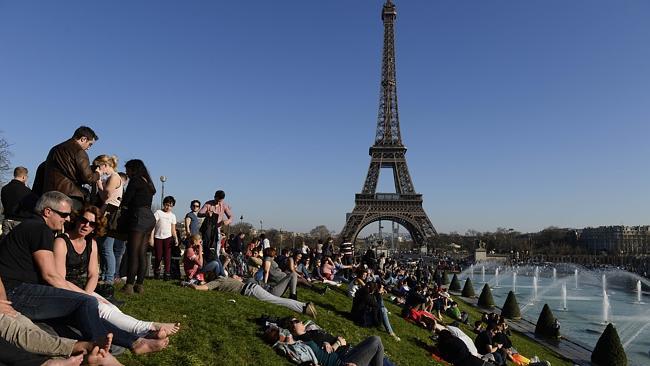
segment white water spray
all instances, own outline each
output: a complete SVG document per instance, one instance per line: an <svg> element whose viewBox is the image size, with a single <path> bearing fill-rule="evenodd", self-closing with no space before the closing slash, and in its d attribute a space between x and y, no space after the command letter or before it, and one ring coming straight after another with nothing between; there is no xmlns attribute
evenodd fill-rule
<svg viewBox="0 0 650 366"><path fill-rule="evenodd" d="M533 301L537 300L538 294L538 279L535 275L535 277L533 277L533 291L534 289L533 296Z"/></svg>
<svg viewBox="0 0 650 366"><path fill-rule="evenodd" d="M565 311L567 311L567 292L566 283L563 283L562 286L562 291L563 309Z"/></svg>
<svg viewBox="0 0 650 366"><path fill-rule="evenodd" d="M495 287L498 288L499 286L499 267L497 267L495 271Z"/></svg>
<svg viewBox="0 0 650 366"><path fill-rule="evenodd" d="M517 273L515 272L513 272L513 274L512 289L513 293L516 293L516 287Z"/></svg>
<svg viewBox="0 0 650 366"><path fill-rule="evenodd" d="M640 304L642 303L642 285L640 280L637 280L636 286L637 298L637 303Z"/></svg>
<svg viewBox="0 0 650 366"><path fill-rule="evenodd" d="M575 285L575 289L578 289L578 269L575 269L574 272Z"/></svg>
<svg viewBox="0 0 650 366"><path fill-rule="evenodd" d="M606 294L607 289L606 284L606 275L604 274L602 274L602 288L603 294Z"/></svg>
<svg viewBox="0 0 650 366"><path fill-rule="evenodd" d="M482 266L481 269L482 281L483 283L487 282L485 280L485 266Z"/></svg>
<svg viewBox="0 0 650 366"><path fill-rule="evenodd" d="M557 269L555 268L553 268L553 283L555 283L557 279Z"/></svg>
<svg viewBox="0 0 650 366"><path fill-rule="evenodd" d="M608 296L605 290L603 290L603 297L602 310L603 314L602 315L604 324L608 324L609 322L609 309L610 305L609 301Z"/></svg>

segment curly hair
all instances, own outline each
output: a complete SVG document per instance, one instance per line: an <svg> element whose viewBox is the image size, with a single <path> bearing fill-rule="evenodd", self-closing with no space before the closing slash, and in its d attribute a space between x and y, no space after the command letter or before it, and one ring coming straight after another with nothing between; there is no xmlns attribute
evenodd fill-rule
<svg viewBox="0 0 650 366"><path fill-rule="evenodd" d="M76 226L78 218L83 216L87 212L92 213L95 217L95 221L97 224L96 228L94 229L94 233L96 237L101 237L106 235L107 230L106 225L107 227L107 218L103 215L101 211L98 207L91 205L86 205L80 210L76 213L72 219L72 223Z"/></svg>

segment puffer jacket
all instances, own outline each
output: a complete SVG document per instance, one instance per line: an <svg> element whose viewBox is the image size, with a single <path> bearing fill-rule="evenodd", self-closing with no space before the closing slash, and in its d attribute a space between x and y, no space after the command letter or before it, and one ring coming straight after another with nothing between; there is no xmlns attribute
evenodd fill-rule
<svg viewBox="0 0 650 366"><path fill-rule="evenodd" d="M46 160L45 164L43 192L54 191L59 191L71 197L77 197L82 198L85 196L81 186L84 184L94 184L100 177L98 172L93 172L90 167L88 155L74 139L70 139L53 147L50 151Z"/></svg>

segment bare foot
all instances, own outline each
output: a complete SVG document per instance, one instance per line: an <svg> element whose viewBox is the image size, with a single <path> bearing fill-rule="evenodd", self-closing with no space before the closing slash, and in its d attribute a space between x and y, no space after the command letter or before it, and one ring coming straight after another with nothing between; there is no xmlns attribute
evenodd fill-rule
<svg viewBox="0 0 650 366"><path fill-rule="evenodd" d="M169 342L169 338L161 339L150 339L140 338L134 342L132 346L131 351L136 354L142 354L160 351L168 346Z"/></svg>
<svg viewBox="0 0 650 366"><path fill-rule="evenodd" d="M180 330L180 323L158 323L154 322L153 325L154 329L158 331L164 330L167 335L172 335L176 333Z"/></svg>
<svg viewBox="0 0 650 366"><path fill-rule="evenodd" d="M112 344L113 335L112 333L108 333L103 339L101 337L96 343L96 345L101 349L108 353Z"/></svg>
<svg viewBox="0 0 650 366"><path fill-rule="evenodd" d="M91 352L95 345L95 343L84 341L77 341L74 345L71 353L72 355L83 354L81 355L86 354Z"/></svg>
<svg viewBox="0 0 650 366"><path fill-rule="evenodd" d="M100 347L95 347L87 357L86 365L93 366L122 366L122 364L109 353L104 350L99 348Z"/></svg>
<svg viewBox="0 0 650 366"><path fill-rule="evenodd" d="M79 355L70 357L66 359L55 359L49 360L43 364L41 365L44 366L76 366L80 365L83 360L83 355Z"/></svg>

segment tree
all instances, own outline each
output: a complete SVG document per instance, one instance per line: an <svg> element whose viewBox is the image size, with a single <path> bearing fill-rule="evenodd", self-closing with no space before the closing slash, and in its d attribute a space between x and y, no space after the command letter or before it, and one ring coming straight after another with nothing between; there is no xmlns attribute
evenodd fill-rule
<svg viewBox="0 0 650 366"><path fill-rule="evenodd" d="M461 287L460 282L456 274L454 274L451 281L449 288L449 291L453 291L456 292L461 291Z"/></svg>
<svg viewBox="0 0 650 366"><path fill-rule="evenodd" d="M501 313L504 317L509 319L516 320L521 319L521 315L519 306L515 295L513 291L509 291L507 298L503 306Z"/></svg>
<svg viewBox="0 0 650 366"><path fill-rule="evenodd" d="M597 342L595 347L591 356L591 360L594 365L603 366L627 366L627 357L615 327L610 323L609 323Z"/></svg>
<svg viewBox="0 0 650 366"><path fill-rule="evenodd" d="M317 226L309 232L309 234L312 238L324 240L331 236L329 229L324 225L320 225L318 226Z"/></svg>
<svg viewBox="0 0 650 366"><path fill-rule="evenodd" d="M559 327L555 317L552 313L548 304L545 304L541 312L536 325L535 332L536 335L547 338L560 338Z"/></svg>
<svg viewBox="0 0 650 366"><path fill-rule="evenodd" d="M10 159L11 153L9 149L10 145L4 137L0 137L0 183L3 183L6 175L7 175L10 169Z"/></svg>
<svg viewBox="0 0 650 366"><path fill-rule="evenodd" d="M252 230L253 230L253 226L251 223L245 222L240 222L233 224L229 225L228 232L236 235L241 232L243 232L246 236L246 237L250 238Z"/></svg>
<svg viewBox="0 0 650 366"><path fill-rule="evenodd" d="M487 308L491 308L495 306L493 297L489 285L486 283L483 288L480 295L478 300L478 304L480 307Z"/></svg>
<svg viewBox="0 0 650 366"><path fill-rule="evenodd" d="M464 297L471 298L476 297L476 296L471 279L468 277L463 288L461 295Z"/></svg>

